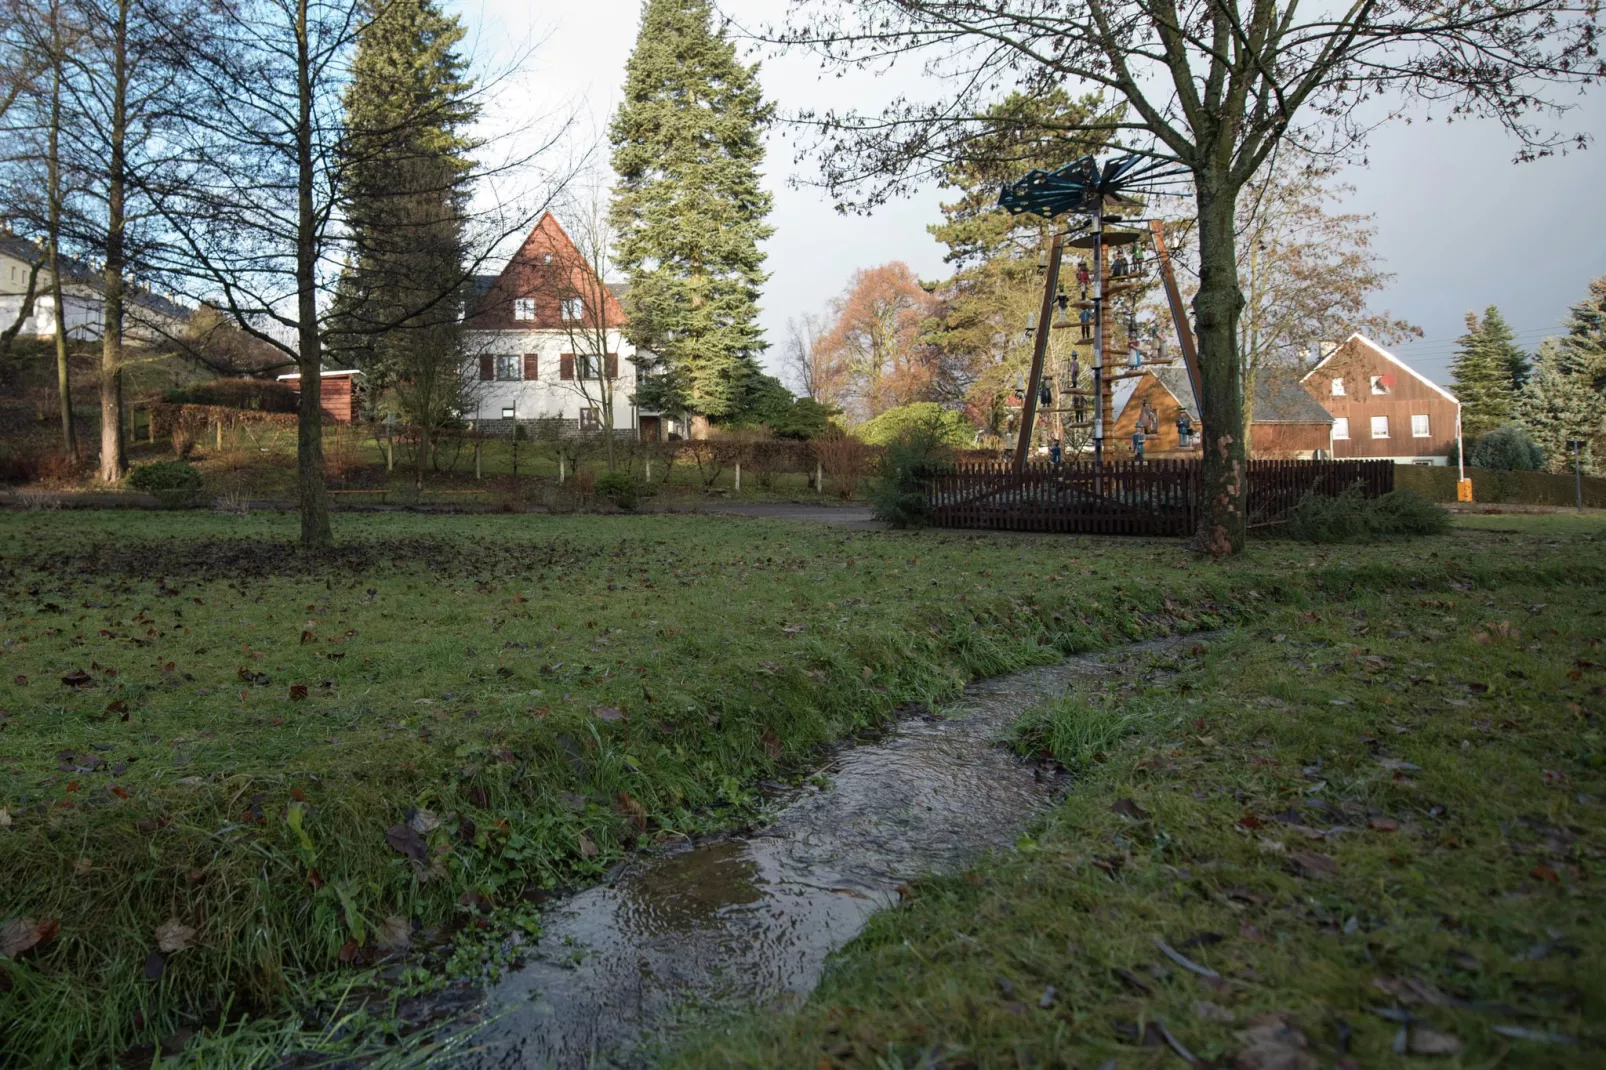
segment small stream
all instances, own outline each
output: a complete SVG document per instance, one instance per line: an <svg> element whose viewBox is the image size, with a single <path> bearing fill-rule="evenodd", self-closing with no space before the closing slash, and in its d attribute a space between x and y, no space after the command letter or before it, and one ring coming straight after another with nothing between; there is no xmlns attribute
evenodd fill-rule
<svg viewBox="0 0 1606 1070"><path fill-rule="evenodd" d="M484 1012L492 1017L456 1065L475 1068L566 1068L650 1062L648 1047L715 1013L765 1006L785 1007L808 994L820 979L827 957L857 936L872 913L896 901L899 884L921 874L955 871L989 850L1012 844L1033 816L1052 805L1068 785L1066 778L1019 759L994 743L1027 707L1079 685L1136 673L1194 638L1171 638L1123 647L972 684L938 716L911 717L875 743L846 746L822 770L829 783L777 796L774 822L759 832L647 855L629 865L613 882L579 892L546 912L543 933L524 965L491 989Z"/></svg>

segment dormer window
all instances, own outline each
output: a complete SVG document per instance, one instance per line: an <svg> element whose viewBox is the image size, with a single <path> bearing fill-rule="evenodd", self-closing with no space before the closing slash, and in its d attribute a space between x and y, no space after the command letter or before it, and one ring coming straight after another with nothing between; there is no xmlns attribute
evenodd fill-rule
<svg viewBox="0 0 1606 1070"><path fill-rule="evenodd" d="M530 321L536 318L535 300L531 298L517 298L514 302L514 319L524 321Z"/></svg>

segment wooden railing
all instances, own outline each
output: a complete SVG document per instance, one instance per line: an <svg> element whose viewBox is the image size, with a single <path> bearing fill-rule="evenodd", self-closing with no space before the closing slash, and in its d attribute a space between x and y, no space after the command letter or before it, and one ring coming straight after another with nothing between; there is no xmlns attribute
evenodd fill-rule
<svg viewBox="0 0 1606 1070"><path fill-rule="evenodd" d="M1030 464L1020 476L1004 464L954 465L932 474L925 483L935 526L1039 532L1186 537L1196 531L1200 515L1200 462L1193 460L1159 460L1150 462L1114 461L1098 467L1086 462L1066 464ZM1247 514L1251 527L1279 521L1307 493L1333 497L1358 481L1367 497L1382 495L1393 488L1393 462L1384 461L1250 461Z"/></svg>

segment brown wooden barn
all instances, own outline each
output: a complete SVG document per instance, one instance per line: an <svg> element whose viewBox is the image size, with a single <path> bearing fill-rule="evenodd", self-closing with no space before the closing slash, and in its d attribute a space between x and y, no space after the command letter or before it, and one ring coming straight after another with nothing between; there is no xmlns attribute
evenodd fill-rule
<svg viewBox="0 0 1606 1070"><path fill-rule="evenodd" d="M1378 345L1357 332L1303 376L1302 385L1334 417L1333 451L1337 458L1392 459L1398 462L1441 465L1447 463L1458 436L1461 403L1451 394Z"/></svg>
<svg viewBox="0 0 1606 1070"><path fill-rule="evenodd" d="M1145 402L1155 411L1159 430L1146 436L1145 457L1175 457L1198 456L1200 421L1187 371L1180 365L1153 365L1140 378L1112 426L1110 437L1118 452L1129 448ZM1284 378L1262 377L1257 383L1251 430L1252 455L1257 457L1307 459L1329 448L1332 417L1296 384ZM1186 410L1193 428L1192 447L1180 449L1176 420Z"/></svg>
<svg viewBox="0 0 1606 1070"><path fill-rule="evenodd" d="M353 369L321 372L320 406L327 422L352 423L357 415L357 377L364 373ZM299 391L301 373L291 373L278 376L278 380Z"/></svg>

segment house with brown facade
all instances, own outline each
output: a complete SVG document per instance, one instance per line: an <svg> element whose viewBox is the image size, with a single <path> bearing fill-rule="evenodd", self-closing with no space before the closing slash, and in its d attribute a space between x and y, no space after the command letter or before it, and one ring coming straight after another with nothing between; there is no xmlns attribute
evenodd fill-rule
<svg viewBox="0 0 1606 1070"><path fill-rule="evenodd" d="M1440 465L1447 464L1458 437L1461 404L1454 396L1363 335L1356 332L1303 376L1302 385L1333 417L1332 438L1333 456L1344 459L1389 459L1401 463Z"/></svg>
<svg viewBox="0 0 1606 1070"><path fill-rule="evenodd" d="M465 416L484 429L509 430L516 425L555 421L568 432L602 432L611 408L612 431L656 439L682 430L658 413L639 412L633 401L642 367L648 363L622 334L627 319L614 287L603 282L551 212L544 214L498 275L477 277L464 321L467 358L464 375Z"/></svg>
<svg viewBox="0 0 1606 1070"><path fill-rule="evenodd" d="M1116 450L1128 449L1146 404L1155 415L1157 430L1144 436L1146 458L1198 456L1201 422L1188 373L1182 365L1156 365L1145 369L1112 426L1111 437ZM1296 384L1283 377L1262 375L1256 382L1251 428L1251 453L1253 457L1310 459L1329 449L1333 418ZM1185 412L1193 432L1190 447L1180 446L1177 418Z"/></svg>

